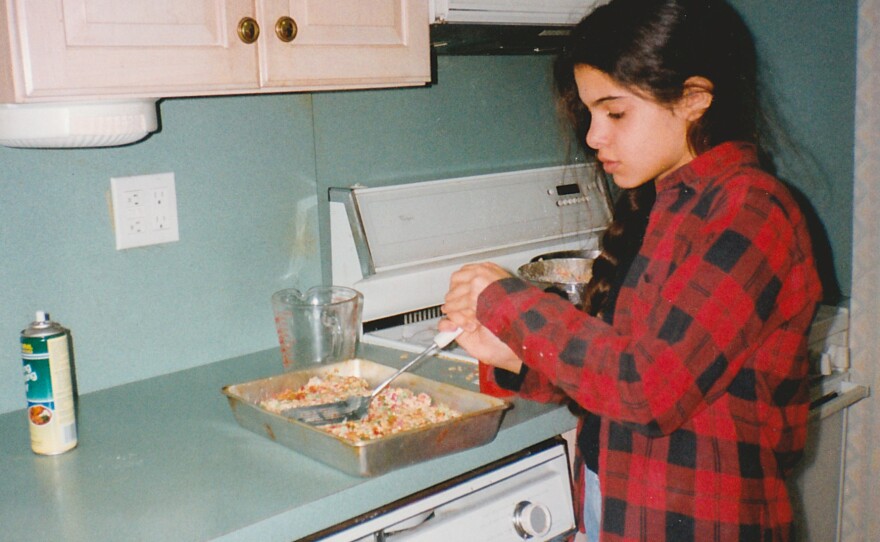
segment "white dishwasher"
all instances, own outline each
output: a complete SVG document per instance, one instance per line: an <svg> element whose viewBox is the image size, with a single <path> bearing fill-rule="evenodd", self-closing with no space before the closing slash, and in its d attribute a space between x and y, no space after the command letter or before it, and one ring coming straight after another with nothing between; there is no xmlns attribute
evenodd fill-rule
<svg viewBox="0 0 880 542"><path fill-rule="evenodd" d="M569 464L565 444L561 439L551 439L499 461L358 517L304 540L327 542L483 542L560 541L568 539L576 530L570 486Z"/></svg>

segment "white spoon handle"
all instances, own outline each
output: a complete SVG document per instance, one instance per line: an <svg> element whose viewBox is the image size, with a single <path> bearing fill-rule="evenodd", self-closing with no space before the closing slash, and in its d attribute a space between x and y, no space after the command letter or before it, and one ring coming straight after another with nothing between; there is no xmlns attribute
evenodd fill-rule
<svg viewBox="0 0 880 542"><path fill-rule="evenodd" d="M464 331L460 328L456 328L455 330L443 332L439 332L434 338L433 341L440 349L444 348L450 344Z"/></svg>

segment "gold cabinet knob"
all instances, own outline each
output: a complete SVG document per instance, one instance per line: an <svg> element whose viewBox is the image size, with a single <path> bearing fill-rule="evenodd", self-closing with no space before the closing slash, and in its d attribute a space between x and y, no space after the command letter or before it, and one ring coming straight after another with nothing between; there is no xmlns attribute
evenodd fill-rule
<svg viewBox="0 0 880 542"><path fill-rule="evenodd" d="M238 35L242 42L249 44L253 43L258 39L260 31L259 25L256 20L250 17L244 17L239 21L238 28Z"/></svg>
<svg viewBox="0 0 880 542"><path fill-rule="evenodd" d="M296 37L298 32L298 28L295 20L288 16L282 16L276 21L275 30L276 34L279 39L284 42L292 42Z"/></svg>

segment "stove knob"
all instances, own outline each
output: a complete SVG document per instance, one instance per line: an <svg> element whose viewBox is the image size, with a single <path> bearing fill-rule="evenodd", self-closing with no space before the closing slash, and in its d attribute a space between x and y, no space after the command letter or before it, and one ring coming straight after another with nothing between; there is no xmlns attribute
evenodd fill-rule
<svg viewBox="0 0 880 542"><path fill-rule="evenodd" d="M551 528L552 520L549 508L542 504L535 504L528 501L522 501L515 507L513 518L515 528L518 534L524 539L543 536L549 533Z"/></svg>

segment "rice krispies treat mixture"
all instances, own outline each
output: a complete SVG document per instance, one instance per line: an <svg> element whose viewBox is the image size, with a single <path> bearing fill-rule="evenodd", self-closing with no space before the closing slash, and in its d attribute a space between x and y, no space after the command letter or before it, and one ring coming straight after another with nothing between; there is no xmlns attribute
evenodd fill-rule
<svg viewBox="0 0 880 542"><path fill-rule="evenodd" d="M351 442L355 442L379 438L400 432L461 417L460 413L443 404L435 404L427 393L417 393L405 388L387 387L371 403L368 415L364 419L320 426L321 429ZM277 413L291 408L321 404L344 400L353 395L368 395L371 389L367 381L359 377L339 375L337 371L322 377L313 377L303 386L296 390L285 390L262 402L260 406L270 411Z"/></svg>

